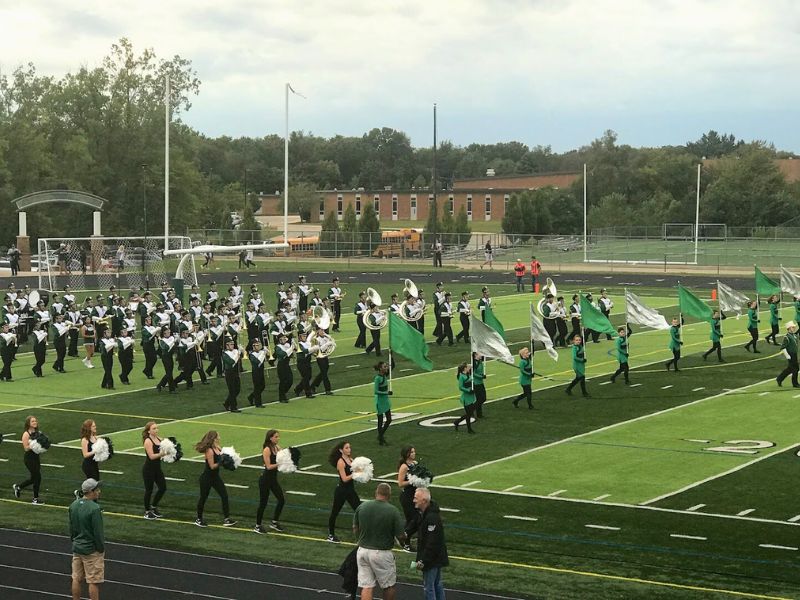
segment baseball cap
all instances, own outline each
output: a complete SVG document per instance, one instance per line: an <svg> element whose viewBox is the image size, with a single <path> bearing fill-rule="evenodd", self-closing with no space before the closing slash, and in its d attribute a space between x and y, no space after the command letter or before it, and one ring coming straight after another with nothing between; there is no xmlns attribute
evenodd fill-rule
<svg viewBox="0 0 800 600"><path fill-rule="evenodd" d="M102 483L92 478L88 478L83 482L81 486L81 490L84 494L89 493L101 487Z"/></svg>

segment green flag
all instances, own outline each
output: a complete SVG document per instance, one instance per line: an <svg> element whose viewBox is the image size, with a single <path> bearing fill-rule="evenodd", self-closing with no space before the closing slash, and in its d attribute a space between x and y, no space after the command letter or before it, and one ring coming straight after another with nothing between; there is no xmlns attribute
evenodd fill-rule
<svg viewBox="0 0 800 600"><path fill-rule="evenodd" d="M706 303L682 286L678 284L679 308L682 315L689 316L706 321L711 322L713 317L713 311Z"/></svg>
<svg viewBox="0 0 800 600"><path fill-rule="evenodd" d="M755 265L755 277L756 291L759 296L770 296L774 294L780 294L781 290L780 285L761 272L762 271Z"/></svg>
<svg viewBox="0 0 800 600"><path fill-rule="evenodd" d="M506 338L504 329L502 325L495 315L494 315L493 311L489 305L486 305L484 311L484 323L496 331L503 339L505 342Z"/></svg>
<svg viewBox="0 0 800 600"><path fill-rule="evenodd" d="M428 357L428 348L423 335L417 330L395 313L390 311L389 316L389 346L391 351L401 355L411 361L422 369L428 371L433 371L433 364Z"/></svg>
<svg viewBox="0 0 800 600"><path fill-rule="evenodd" d="M616 330L607 317L592 303L582 294L580 294L580 301L581 319L584 327L600 333L604 333L612 335L617 335Z"/></svg>

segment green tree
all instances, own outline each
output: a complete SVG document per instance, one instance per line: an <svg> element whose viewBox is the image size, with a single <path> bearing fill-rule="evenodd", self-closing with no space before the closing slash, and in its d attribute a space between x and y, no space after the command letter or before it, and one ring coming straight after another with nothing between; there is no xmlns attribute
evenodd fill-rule
<svg viewBox="0 0 800 600"><path fill-rule="evenodd" d="M289 187L289 211L300 215L301 221L306 222L310 221L312 212L319 207L320 197L316 190L316 188L313 184L306 182L301 182Z"/></svg>
<svg viewBox="0 0 800 600"><path fill-rule="evenodd" d="M358 249L356 244L357 240L358 225L353 203L346 205L343 217L340 236L339 234L340 246L349 254L354 254Z"/></svg>
<svg viewBox="0 0 800 600"><path fill-rule="evenodd" d="M380 243L381 235L381 230L379 221L374 206L371 202L366 202L362 210L358 225L358 230L361 241L361 249L367 253L367 255L371 255L374 247Z"/></svg>
<svg viewBox="0 0 800 600"><path fill-rule="evenodd" d="M320 252L322 256L336 256L337 243L340 230L337 215L335 211L329 211L325 217L321 226L321 230L319 239L320 247Z"/></svg>
<svg viewBox="0 0 800 600"><path fill-rule="evenodd" d="M535 189L512 194L509 200L508 208L502 222L503 232L511 234L524 234L528 235L539 234L548 234L552 232L552 218L550 210L550 204L557 195L558 191L550 188Z"/></svg>

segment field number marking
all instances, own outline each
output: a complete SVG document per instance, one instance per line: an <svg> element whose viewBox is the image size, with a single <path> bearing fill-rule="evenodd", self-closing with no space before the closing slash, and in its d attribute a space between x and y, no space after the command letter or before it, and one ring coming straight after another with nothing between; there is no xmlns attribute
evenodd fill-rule
<svg viewBox="0 0 800 600"><path fill-rule="evenodd" d="M776 447L776 443L764 440L731 440L720 442L725 445L702 448L703 451L742 455L757 455L760 451ZM707 444L714 440L686 439L684 441ZM800 455L800 450L797 454Z"/></svg>

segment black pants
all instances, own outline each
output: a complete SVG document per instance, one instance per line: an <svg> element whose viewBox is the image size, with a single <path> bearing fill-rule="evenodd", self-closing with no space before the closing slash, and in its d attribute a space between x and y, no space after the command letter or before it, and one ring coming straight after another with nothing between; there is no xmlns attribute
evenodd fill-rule
<svg viewBox="0 0 800 600"><path fill-rule="evenodd" d="M706 359L708 355L709 355L716 351L719 361L723 361L722 356L721 343L718 341L712 343L712 347L707 351L703 354L703 358Z"/></svg>
<svg viewBox="0 0 800 600"><path fill-rule="evenodd" d="M591 329L587 328L584 331L583 339L584 343L588 343L591 337L592 343L597 343L599 340L599 333Z"/></svg>
<svg viewBox="0 0 800 600"><path fill-rule="evenodd" d="M481 384L479 385L474 385L474 390L476 398L476 415L479 419L483 417L483 404L486 402L487 398L485 385Z"/></svg>
<svg viewBox="0 0 800 600"><path fill-rule="evenodd" d="M380 344L381 330L379 329L370 330L371 336L371 341L370 345L366 347L366 353L369 353L373 350L375 350L377 356L381 356L381 342Z"/></svg>
<svg viewBox="0 0 800 600"><path fill-rule="evenodd" d="M440 317L440 332L437 338L437 344L441 345L442 341L447 337L449 345L454 345L454 339L452 330L451 325L451 317Z"/></svg>
<svg viewBox="0 0 800 600"><path fill-rule="evenodd" d="M581 390L583 395L585 396L589 393L587 393L585 375L580 375L576 373L575 377L567 387L567 392L570 393L572 389L575 385L580 384Z"/></svg>
<svg viewBox="0 0 800 600"><path fill-rule="evenodd" d="M207 350L209 358L209 366L206 370L206 374L210 376L216 369L217 377L221 377L223 372L222 363L222 349L220 340L215 342L209 342L207 346Z"/></svg>
<svg viewBox="0 0 800 600"><path fill-rule="evenodd" d="M384 413L378 413L377 416L378 426L377 424L378 440L383 441L386 432L391 424L392 420L391 410L389 410Z"/></svg>
<svg viewBox="0 0 800 600"><path fill-rule="evenodd" d="M463 339L465 343L469 343L470 323L469 316L462 313L459 316L461 327L461 331L456 337L456 341Z"/></svg>
<svg viewBox="0 0 800 600"><path fill-rule="evenodd" d="M259 490L259 504L257 512L256 524L261 525L264 513L267 506L270 492L275 496L277 503L273 515L273 521L278 521L285 503L284 493L278 481L276 471L265 471L261 475L258 482Z"/></svg>
<svg viewBox="0 0 800 600"><path fill-rule="evenodd" d="M91 478L100 481L100 474L99 463L94 460L94 457L90 457L88 458L84 458L81 465L81 468L86 478Z"/></svg>
<svg viewBox="0 0 800 600"><path fill-rule="evenodd" d="M628 383L629 381L629 366L628 362L621 362L618 368L615 372L611 377L612 382L621 374L623 374L625 382Z"/></svg>
<svg viewBox="0 0 800 600"><path fill-rule="evenodd" d="M174 379L174 356L170 353L162 354L162 363L165 371L164 375L160 381L157 387L163 387L167 386L170 391L176 390L176 385Z"/></svg>
<svg viewBox="0 0 800 600"><path fill-rule="evenodd" d="M334 300L333 303L334 322L333 327L333 331L340 331L341 311L341 300Z"/></svg>
<svg viewBox="0 0 800 600"><path fill-rule="evenodd" d="M765 337L765 340L768 344L771 337L772 339L772 343L777 345L777 341L776 337L779 332L779 324L771 324L771 333Z"/></svg>
<svg viewBox="0 0 800 600"><path fill-rule="evenodd" d="M102 382L101 387L107 389L114 389L113 370L113 353L109 352L106 352L101 354L101 360L104 371L104 376Z"/></svg>
<svg viewBox="0 0 800 600"><path fill-rule="evenodd" d="M522 393L517 396L513 402L514 406L518 406L520 400L525 399L529 408L533 408L532 397L532 393L531 384L521 385L522 389Z"/></svg>
<svg viewBox="0 0 800 600"><path fill-rule="evenodd" d="M610 313L603 310L601 310L601 312L610 322ZM613 339L611 335L607 333L606 336L608 341Z"/></svg>
<svg viewBox="0 0 800 600"><path fill-rule="evenodd" d="M29 478L17 485L21 490L31 485L33 486L33 497L38 499L41 481L41 467L39 455L32 451L26 451L24 457L24 463L30 474Z"/></svg>
<svg viewBox="0 0 800 600"><path fill-rule="evenodd" d="M759 340L759 336L758 327L748 328L748 332L749 332L751 336L751 340L745 345L745 349L749 350L750 347L752 347L753 351L757 351L756 348L758 338Z"/></svg>
<svg viewBox="0 0 800 600"><path fill-rule="evenodd" d="M456 429L462 421L466 421L467 429L469 432L473 431L471 425L472 419L475 413L476 407L476 402L465 406L465 415L461 416L455 423Z"/></svg>
<svg viewBox="0 0 800 600"><path fill-rule="evenodd" d="M793 387L798 387L798 370L799 372L798 357L796 354L792 354L787 362L787 366L780 374L777 378L778 384L782 383L787 376L791 375L791 380Z"/></svg>
<svg viewBox="0 0 800 600"><path fill-rule="evenodd" d="M67 335L69 336L68 352L68 356L73 357L78 357L78 349L79 331L76 329L70 329Z"/></svg>
<svg viewBox="0 0 800 600"><path fill-rule="evenodd" d="M442 326L442 321L437 309L434 310L435 322L435 326L433 332L433 336L438 338L441 332Z"/></svg>
<svg viewBox="0 0 800 600"><path fill-rule="evenodd" d="M277 361L277 372L279 380L278 390L279 394L279 401L286 401L288 391L292 388L293 382L293 373L288 358Z"/></svg>
<svg viewBox="0 0 800 600"><path fill-rule="evenodd" d="M424 316L418 319L415 325L419 332L424 335L425 331L425 321Z"/></svg>
<svg viewBox="0 0 800 600"><path fill-rule="evenodd" d="M157 508L167 489L166 479L162 471L160 461L153 461L146 459L142 472L144 483L144 508L146 512L153 508ZM154 486L158 487L154 498L152 495Z"/></svg>
<svg viewBox="0 0 800 600"><path fill-rule="evenodd" d="M580 318L576 317L572 317L571 320L572 330L569 335L570 340L574 339L574 335L582 335L581 326L581 322Z"/></svg>
<svg viewBox="0 0 800 600"><path fill-rule="evenodd" d="M174 383L176 387L180 383L185 381L187 384L187 389L193 389L193 381L192 377L197 368L197 362L195 356L193 356L196 352L189 350L180 360L181 373L175 378Z"/></svg>
<svg viewBox="0 0 800 600"><path fill-rule="evenodd" d="M34 374L38 377L42 377L42 366L44 365L46 358L46 342L41 343L36 343L33 348L36 361L32 369Z"/></svg>
<svg viewBox="0 0 800 600"><path fill-rule="evenodd" d="M568 331L566 320L562 318L558 318L556 321L557 329L557 333L556 338L554 342L555 345L565 347L566 345L567 333L567 329Z"/></svg>
<svg viewBox="0 0 800 600"><path fill-rule="evenodd" d="M543 321L543 325L551 340L551 342L555 344L555 342L557 335L557 328L556 319L552 318L545 318Z"/></svg>
<svg viewBox="0 0 800 600"><path fill-rule="evenodd" d="M228 518L230 513L229 508L229 500L227 491L224 483L217 470L211 471L207 467L199 477L200 493L200 497L197 504L197 518L202 520L205 503L209 495L212 488L217 492L220 497L222 503L223 517Z"/></svg>
<svg viewBox="0 0 800 600"><path fill-rule="evenodd" d="M13 347L4 347L0 353L0 358L2 359L3 367L1 372L0 370L0 380L6 379L11 380L12 379L11 366L13 359Z"/></svg>
<svg viewBox="0 0 800 600"><path fill-rule="evenodd" d="M669 371L670 366L674 364L675 371L679 371L678 366L678 362L681 357L681 350L673 350L673 359L667 362L665 366Z"/></svg>
<svg viewBox="0 0 800 600"><path fill-rule="evenodd" d="M300 377L300 382L295 386L294 391L295 395L299 395L302 391L306 397L312 397L311 386L312 371L311 364L311 360L310 356L305 358L298 358L297 362L297 366Z"/></svg>
<svg viewBox="0 0 800 600"><path fill-rule="evenodd" d="M432 266L441 268L442 266L442 253L440 252L435 252L433 258L434 261Z"/></svg>
<svg viewBox="0 0 800 600"><path fill-rule="evenodd" d="M400 502L406 522L406 523L404 528L408 536L408 531L412 529L416 522L419 514L413 503L414 494L416 490L413 486L409 485L404 487L400 495ZM410 544L410 538L408 542Z"/></svg>
<svg viewBox="0 0 800 600"><path fill-rule="evenodd" d="M133 346L119 351L119 360L121 368L120 377L120 381L124 383L129 383L129 375L133 368Z"/></svg>
<svg viewBox="0 0 800 600"><path fill-rule="evenodd" d="M67 349L65 336L57 336L54 341L54 346L56 353L56 359L52 367L57 371L64 371L64 362L66 355Z"/></svg>
<svg viewBox="0 0 800 600"><path fill-rule="evenodd" d="M251 374L253 389L250 395L248 395L248 399L251 405L254 404L258 407L263 406L262 401L262 394L265 389L265 377L263 368L254 367Z"/></svg>
<svg viewBox="0 0 800 600"><path fill-rule="evenodd" d="M142 343L142 347L145 359L145 365L142 373L148 378L153 378L153 369L158 360L157 351L156 353L154 342L151 341L146 343Z"/></svg>
<svg viewBox="0 0 800 600"><path fill-rule="evenodd" d="M316 361L319 369L319 372L312 382L312 388L317 388L322 383L326 392L332 391L331 384L328 377L329 363L329 359L326 357L318 357Z"/></svg>
<svg viewBox="0 0 800 600"><path fill-rule="evenodd" d="M356 323L358 327L359 333L355 342L354 347L359 348L366 348L366 328L364 324L363 315L356 315Z"/></svg>
<svg viewBox="0 0 800 600"><path fill-rule="evenodd" d="M335 489L333 503L329 519L329 534L334 536L335 532L336 519L346 501L354 511L360 505L361 501L356 491L353 483L349 481L349 485L338 485Z"/></svg>
<svg viewBox="0 0 800 600"><path fill-rule="evenodd" d="M229 410L234 410L238 408L237 402L237 398L241 388L241 382L238 370L239 369L235 367L225 371L225 379L228 391L228 395L223 405Z"/></svg>

